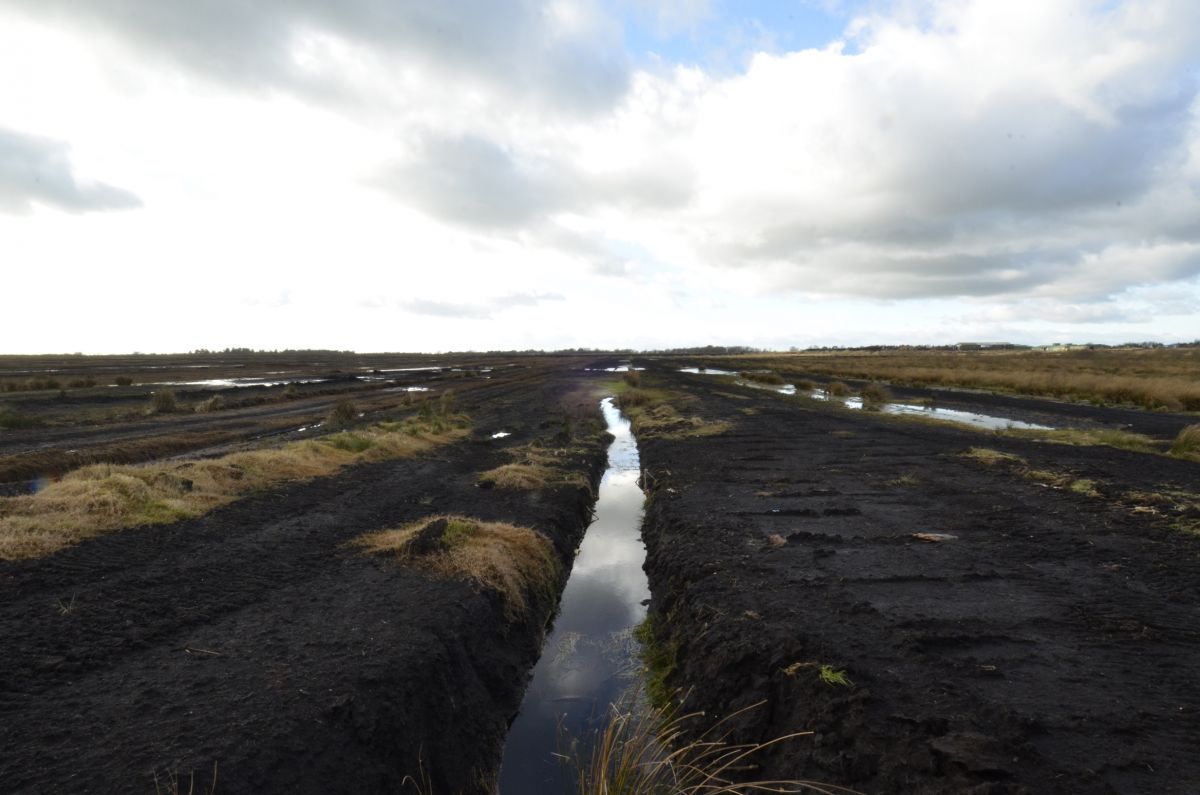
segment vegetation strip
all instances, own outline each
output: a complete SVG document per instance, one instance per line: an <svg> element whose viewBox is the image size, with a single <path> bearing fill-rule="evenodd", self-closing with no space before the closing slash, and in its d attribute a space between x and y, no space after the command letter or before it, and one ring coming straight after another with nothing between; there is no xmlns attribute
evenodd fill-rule
<svg viewBox="0 0 1200 795"><path fill-rule="evenodd" d="M128 465L95 464L73 471L35 494L0 498L0 561L43 556L101 533L134 526L163 523L199 516L249 493L286 482L327 476L350 464L413 456L466 436L468 424L463 416L379 423L363 430L339 432L318 439L293 442L274 448L235 453L215 458Z"/></svg>

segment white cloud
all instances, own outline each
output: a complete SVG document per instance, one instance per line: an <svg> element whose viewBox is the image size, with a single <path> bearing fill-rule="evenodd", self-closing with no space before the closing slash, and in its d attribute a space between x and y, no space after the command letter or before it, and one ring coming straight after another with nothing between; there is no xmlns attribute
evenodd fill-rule
<svg viewBox="0 0 1200 795"><path fill-rule="evenodd" d="M655 71L634 71L609 8L590 0L418 3L240 2L9 0L0 7L0 130L0 175L0 234L30 272L63 272L118 316L156 305L199 318L224 305L253 308L238 324L225 344L376 348L809 342L819 335L843 342L944 335L985 338L1058 332L1173 334L1198 318L1195 301L1166 317L1148 291L1165 287L1194 297L1200 261L1200 6L1181 0L877 3L825 49L758 55L733 75L664 64ZM714 13L709 2L683 1L653 8L654 24L682 30ZM138 322L107 323L113 347L142 347ZM223 346L180 331L168 347ZM16 325L46 309L5 306ZM62 213L137 206L137 213ZM314 311L331 320L319 330L305 318Z"/></svg>

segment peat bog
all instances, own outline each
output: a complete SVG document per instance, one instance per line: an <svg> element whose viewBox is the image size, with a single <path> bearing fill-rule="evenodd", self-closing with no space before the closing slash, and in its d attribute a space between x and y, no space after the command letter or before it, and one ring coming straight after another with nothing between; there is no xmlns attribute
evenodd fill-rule
<svg viewBox="0 0 1200 795"><path fill-rule="evenodd" d="M634 364L601 356L364 356L7 357L0 361L4 426L0 431L0 532L13 532L12 506L87 463L150 464L170 475L202 461L312 441L367 452L370 434L422 427L455 431L420 451L364 453L319 476L268 483L177 521L114 527L45 555L0 560L0 782L12 792L153 792L165 782L220 792L496 792L509 728L566 714L575 737L602 723L609 698L641 680L650 700L704 713L695 731L722 721L729 742L754 744L801 732L756 754L745 778L818 781L867 793L1193 793L1200 779L1200 676L1200 464L1175 441L1197 415L895 380L886 387L892 403L945 409L1056 429L1042 436L853 408L812 397L839 376L855 398L878 372L740 358L636 357ZM608 488L633 486L620 502L621 551L604 543ZM742 374L768 369L799 388L789 395ZM615 404L631 419L634 437L611 437ZM172 389L175 407L156 411L155 393ZM603 675L584 656L622 663ZM588 579L608 565L620 566L618 579ZM196 486L181 474L168 482L182 494ZM81 384L70 388L33 382L51 377ZM581 693L588 676L608 683Z"/></svg>

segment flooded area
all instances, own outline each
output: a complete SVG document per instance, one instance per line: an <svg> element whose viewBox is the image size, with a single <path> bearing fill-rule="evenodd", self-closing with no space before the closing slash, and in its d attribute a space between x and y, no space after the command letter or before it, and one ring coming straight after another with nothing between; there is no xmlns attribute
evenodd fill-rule
<svg viewBox="0 0 1200 795"><path fill-rule="evenodd" d="M193 386L200 387L223 388L268 387L292 384L322 383L328 380L324 378L301 378L285 379L253 378L236 378L234 379L212 379L192 381L168 382L162 382L166 386Z"/></svg>
<svg viewBox="0 0 1200 795"><path fill-rule="evenodd" d="M930 405L889 402L878 407L879 412L896 415L919 416L935 420L963 424L986 430L1051 430L1052 426L1022 421L1009 418L955 409L942 408ZM769 384L740 379L735 382L741 386L770 390L786 395L797 395L819 400L841 402L847 409L862 410L864 406L862 398L854 396L834 396L819 388L799 391L793 383ZM735 376L739 373L709 368L705 369L691 367L681 368L680 372L705 375L726 376Z"/></svg>
<svg viewBox="0 0 1200 795"><path fill-rule="evenodd" d="M645 549L640 536L644 496L639 486L640 460L630 426L609 397L601 403L609 432L616 437L608 449L608 467L601 481L594 522L589 526L562 597L560 609L506 743L499 789L505 794L571 792L570 768L556 755L566 741L582 742L608 718L610 704L624 700L636 684L639 666L633 628L644 619L650 590L643 569ZM587 757L586 747L578 749L582 759Z"/></svg>

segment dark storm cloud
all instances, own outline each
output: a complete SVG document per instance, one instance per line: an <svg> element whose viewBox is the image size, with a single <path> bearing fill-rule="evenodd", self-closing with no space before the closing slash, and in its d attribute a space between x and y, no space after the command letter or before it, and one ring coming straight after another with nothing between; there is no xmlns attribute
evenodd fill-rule
<svg viewBox="0 0 1200 795"><path fill-rule="evenodd" d="M625 92L629 82L629 67L616 29L583 6L575 21L555 14L551 4L537 0L498 2L491 0L252 0L87 0L17 0L28 14L73 26L102 31L192 71L250 89L273 88L327 92L333 89L303 71L293 56L294 45L305 34L326 34L365 48L380 61L435 67L438 79L486 85L520 100L572 112L586 112L609 106ZM345 84L340 89L352 94L353 85Z"/></svg>
<svg viewBox="0 0 1200 795"><path fill-rule="evenodd" d="M76 176L70 159L68 146L58 141L24 134L0 127L0 211L25 214L35 203L46 204L71 213L129 209L141 206L141 201L132 193L104 183L83 181Z"/></svg>

